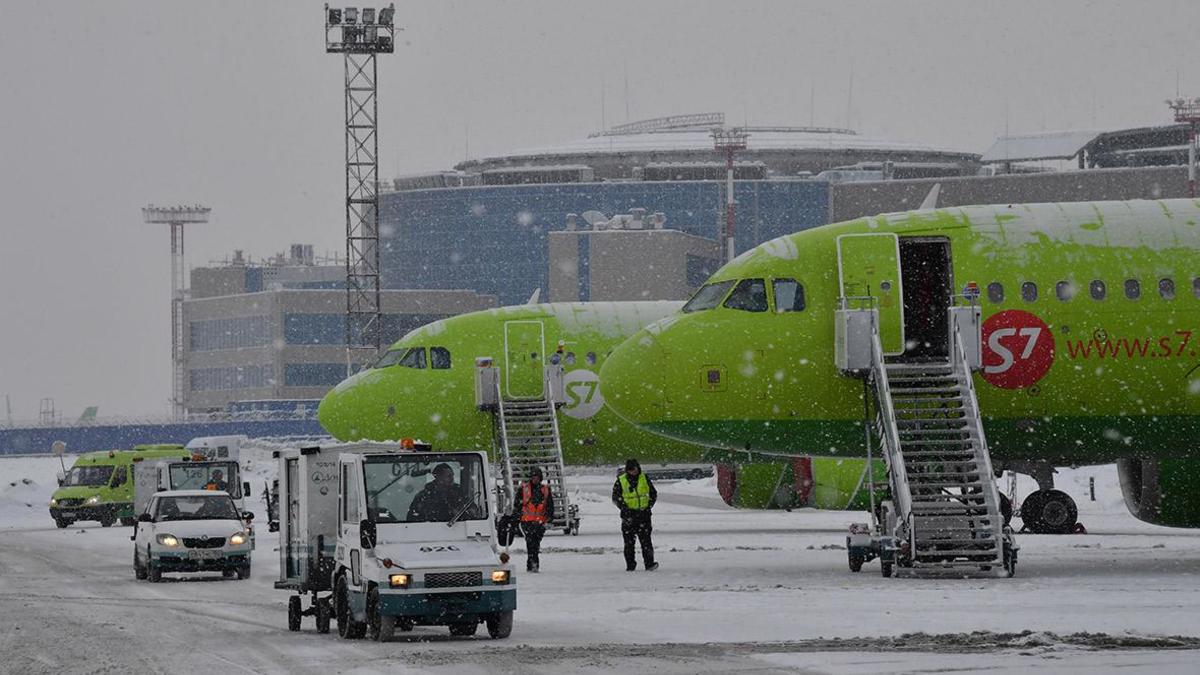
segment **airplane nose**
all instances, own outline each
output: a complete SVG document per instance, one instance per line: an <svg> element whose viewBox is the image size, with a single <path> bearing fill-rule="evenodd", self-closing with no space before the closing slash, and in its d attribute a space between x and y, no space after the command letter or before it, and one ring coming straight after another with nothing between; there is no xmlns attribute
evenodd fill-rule
<svg viewBox="0 0 1200 675"><path fill-rule="evenodd" d="M659 341L650 331L642 330L620 345L607 357L600 374L601 390L607 405L621 417L636 425L640 425L660 420L664 412L665 393L664 389L665 353Z"/></svg>
<svg viewBox="0 0 1200 675"><path fill-rule="evenodd" d="M365 372L356 374L340 383L323 397L318 406L317 415L318 422L332 436L339 440L346 441L357 440L365 437L365 430L357 428L362 416L355 403L362 398L364 384L360 382Z"/></svg>

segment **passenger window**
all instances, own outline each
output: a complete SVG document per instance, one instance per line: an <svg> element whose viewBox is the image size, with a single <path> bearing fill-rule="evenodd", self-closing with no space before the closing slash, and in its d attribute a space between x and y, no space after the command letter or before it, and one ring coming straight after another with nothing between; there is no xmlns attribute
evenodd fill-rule
<svg viewBox="0 0 1200 675"><path fill-rule="evenodd" d="M686 313L711 309L719 305L734 282L730 280L708 284L699 289L681 310Z"/></svg>
<svg viewBox="0 0 1200 675"><path fill-rule="evenodd" d="M110 484L113 487L117 487L125 483L127 475L125 466L119 466L114 472L113 478Z"/></svg>
<svg viewBox="0 0 1200 675"><path fill-rule="evenodd" d="M414 347L409 350L400 361L399 365L409 368L420 369L426 368L426 356L424 347Z"/></svg>
<svg viewBox="0 0 1200 675"><path fill-rule="evenodd" d="M398 348L386 352L373 367L377 369L389 367L398 363L407 352L407 348Z"/></svg>
<svg viewBox="0 0 1200 675"><path fill-rule="evenodd" d="M1192 283L1193 293L1196 298L1200 299L1200 277L1196 277L1198 278L1194 278Z"/></svg>
<svg viewBox="0 0 1200 675"><path fill-rule="evenodd" d="M558 365L561 363L562 357L561 353L556 352L550 356L550 361L552 365Z"/></svg>
<svg viewBox="0 0 1200 675"><path fill-rule="evenodd" d="M987 293L989 301L994 304L999 304L1003 303L1005 295L1003 285L999 282L991 282L987 288Z"/></svg>
<svg viewBox="0 0 1200 675"><path fill-rule="evenodd" d="M803 286L793 279L774 279L775 308L778 313L803 311L805 307L805 298Z"/></svg>
<svg viewBox="0 0 1200 675"><path fill-rule="evenodd" d="M576 356L574 352L568 351L565 356L565 363L568 365L574 365L576 362Z"/></svg>
<svg viewBox="0 0 1200 675"><path fill-rule="evenodd" d="M451 369L451 356L448 349L440 347L432 347L430 350L430 360L432 369Z"/></svg>
<svg viewBox="0 0 1200 675"><path fill-rule="evenodd" d="M595 365L597 361L597 356L595 352L589 352L585 356L586 361L590 365Z"/></svg>
<svg viewBox="0 0 1200 675"><path fill-rule="evenodd" d="M1075 289L1073 283L1066 281L1061 281L1056 284L1055 289L1056 297L1061 301L1066 302L1072 300L1075 295Z"/></svg>
<svg viewBox="0 0 1200 675"><path fill-rule="evenodd" d="M1163 278L1159 280L1159 291L1162 298L1166 300L1173 300L1175 297L1175 286L1174 281L1170 278Z"/></svg>
<svg viewBox="0 0 1200 675"><path fill-rule="evenodd" d="M1101 280L1091 280L1089 287L1091 296L1093 300L1100 301L1104 300L1106 296L1106 284Z"/></svg>
<svg viewBox="0 0 1200 675"><path fill-rule="evenodd" d="M1125 294L1128 299L1132 300L1136 300L1140 298L1141 290L1139 281L1135 279L1127 279L1124 283Z"/></svg>
<svg viewBox="0 0 1200 675"><path fill-rule="evenodd" d="M1036 283L1032 282L1024 282L1021 287L1021 295L1023 300L1030 303L1035 302L1038 298L1038 291Z"/></svg>
<svg viewBox="0 0 1200 675"><path fill-rule="evenodd" d="M768 308L765 284L764 279L746 279L739 282L723 305L727 308L742 311L759 312L765 312Z"/></svg>

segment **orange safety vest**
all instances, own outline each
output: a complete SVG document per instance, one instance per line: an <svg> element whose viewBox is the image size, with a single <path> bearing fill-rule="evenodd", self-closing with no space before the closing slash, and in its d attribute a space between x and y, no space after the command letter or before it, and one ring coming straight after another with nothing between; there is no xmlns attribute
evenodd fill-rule
<svg viewBox="0 0 1200 675"><path fill-rule="evenodd" d="M548 521L547 514L547 506L549 498L549 489L545 484L539 485L542 495L542 499L540 503L534 504L532 500L533 494L531 483L526 482L522 487L522 509L521 522L534 522L544 524Z"/></svg>

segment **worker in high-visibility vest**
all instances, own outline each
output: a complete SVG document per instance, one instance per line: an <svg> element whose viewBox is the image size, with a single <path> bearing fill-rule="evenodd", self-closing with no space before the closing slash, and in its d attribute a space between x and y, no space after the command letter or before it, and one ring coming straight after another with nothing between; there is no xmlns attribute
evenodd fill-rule
<svg viewBox="0 0 1200 675"><path fill-rule="evenodd" d="M640 542L644 567L648 572L657 569L659 565L655 560L651 536L652 528L652 509L657 499L657 491L653 484L642 471L638 460L632 458L627 460L624 471L620 474L613 487L612 500L619 510L621 517L621 529L624 542L624 553L627 572L636 570L635 540Z"/></svg>
<svg viewBox="0 0 1200 675"><path fill-rule="evenodd" d="M548 486L543 483L543 471L535 466L531 471L529 480L522 484L520 491L520 524L526 542L527 558L527 572L538 573L540 565L539 555L540 551L540 544L545 532L546 526L554 517L554 503L553 496Z"/></svg>

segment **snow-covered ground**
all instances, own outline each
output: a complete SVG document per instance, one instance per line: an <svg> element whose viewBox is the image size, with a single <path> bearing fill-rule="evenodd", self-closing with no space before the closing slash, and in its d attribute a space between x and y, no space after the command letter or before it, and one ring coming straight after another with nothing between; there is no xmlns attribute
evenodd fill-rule
<svg viewBox="0 0 1200 675"><path fill-rule="evenodd" d="M1160 528L1135 521L1123 509L1114 467L1086 468L1059 474L1059 485L1077 498L1089 535L1023 536L1017 578L883 579L873 563L860 574L847 572L843 531L863 514L812 511L764 512L729 509L700 481L660 483L654 535L661 570L625 573L617 517L608 500L613 474L583 471L572 476L584 519L579 537L547 536L540 575L521 575L515 630L508 641L450 638L445 629L419 628L386 645L316 634L309 618L300 634L286 631L285 593L271 587L278 574L277 538L260 526L252 579L242 582L206 577L156 584L134 581L128 528L102 528L92 523L57 530L45 509L59 464L55 458L0 458L0 655L0 672L38 673L133 672L399 672L786 672L879 673L914 671L1085 672L1116 668L1124 672L1195 673L1200 645L1200 531ZM267 448L245 455L256 495L275 472ZM1097 502L1088 501L1088 477L1096 477ZM257 496L251 503L263 523L265 510Z"/></svg>

